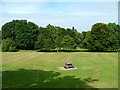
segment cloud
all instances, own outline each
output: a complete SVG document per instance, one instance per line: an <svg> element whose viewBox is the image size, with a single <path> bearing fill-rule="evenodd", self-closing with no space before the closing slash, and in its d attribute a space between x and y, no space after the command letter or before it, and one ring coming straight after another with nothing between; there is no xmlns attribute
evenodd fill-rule
<svg viewBox="0 0 120 90"><path fill-rule="evenodd" d="M63 3L65 2L59 3L54 3L46 2L48 3L39 2L41 3L33 2L32 3L26 2L6 2L1 4L3 4L3 13L2 11L3 16L2 20L0 19L3 22L0 22L1 25L5 24L7 22L17 19L22 20L20 19L25 19L29 21L31 21L35 23L40 26L44 26L43 27L49 24L49 23L58 26L66 27L70 27L74 26L76 29L81 30L88 30L90 26L94 23L99 22L116 22L117 20L117 3L110 3L112 2L106 3L101 3L97 2L93 3L86 2L74 3Z"/></svg>
<svg viewBox="0 0 120 90"><path fill-rule="evenodd" d="M8 4L10 5L6 4L4 6L4 3L2 9L3 7L3 13L16 14L33 14L31 13L35 14L33 13L38 13L38 8L36 4L22 4L24 5L16 4Z"/></svg>
<svg viewBox="0 0 120 90"><path fill-rule="evenodd" d="M107 13L94 12L73 12L75 13L71 13L68 15L77 16L83 15L90 16L97 16L108 15Z"/></svg>
<svg viewBox="0 0 120 90"><path fill-rule="evenodd" d="M119 0L0 0L3 2L119 2Z"/></svg>

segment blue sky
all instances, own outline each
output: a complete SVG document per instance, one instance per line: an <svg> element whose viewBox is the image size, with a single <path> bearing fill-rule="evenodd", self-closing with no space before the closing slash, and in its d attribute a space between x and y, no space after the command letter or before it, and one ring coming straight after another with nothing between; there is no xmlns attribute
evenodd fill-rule
<svg viewBox="0 0 120 90"><path fill-rule="evenodd" d="M43 26L44 27L50 23L51 24L56 26L60 26L66 28L70 28L74 26L79 32L86 31L90 30L92 25L96 23L102 22L105 23L113 22L118 23L118 3L116 2L0 2L1 10L2 16L0 16L1 23L0 21L0 27L7 22L17 19L25 19L29 21L31 21L35 23L39 26Z"/></svg>

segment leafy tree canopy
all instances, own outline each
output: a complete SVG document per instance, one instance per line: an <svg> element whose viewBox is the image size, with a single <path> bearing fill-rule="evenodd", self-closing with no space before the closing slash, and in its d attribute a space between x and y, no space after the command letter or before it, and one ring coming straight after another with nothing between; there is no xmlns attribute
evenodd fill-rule
<svg viewBox="0 0 120 90"><path fill-rule="evenodd" d="M9 49L10 47L20 49L42 49L51 50L49 49L56 50L55 49L59 50L64 49L76 49L76 47L84 48L88 49L92 51L118 51L119 46L120 42L119 34L120 32L120 26L114 23L104 24L106 23L97 23L92 26L91 31L84 31L81 33L78 32L74 27L66 29L58 26L54 26L49 24L45 27L40 27L36 25L36 24L32 22L28 22L27 20L13 20L13 21L5 23L2 27L2 31L3 47L3 51L9 51Z"/></svg>

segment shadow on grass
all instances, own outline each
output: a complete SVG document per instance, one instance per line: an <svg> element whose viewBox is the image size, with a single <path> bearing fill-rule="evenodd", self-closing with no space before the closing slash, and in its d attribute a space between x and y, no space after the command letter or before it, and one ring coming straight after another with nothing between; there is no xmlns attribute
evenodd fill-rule
<svg viewBox="0 0 120 90"><path fill-rule="evenodd" d="M87 84L95 81L95 80L91 78L84 79L76 78L73 76L69 76L59 77L60 73L58 72L51 71L35 70L29 70L21 69L17 71L4 71L2 72L3 76L3 88L94 88L90 86Z"/></svg>

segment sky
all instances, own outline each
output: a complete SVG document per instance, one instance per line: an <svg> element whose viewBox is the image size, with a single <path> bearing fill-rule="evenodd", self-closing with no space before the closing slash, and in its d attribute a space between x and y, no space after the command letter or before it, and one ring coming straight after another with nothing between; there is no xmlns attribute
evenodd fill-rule
<svg viewBox="0 0 120 90"><path fill-rule="evenodd" d="M71 28L74 26L79 32L86 31L90 30L92 25L96 23L101 23L99 22L106 23L110 23L110 22L114 23L118 23L118 3L116 2L45 2L47 1L39 2L34 1L30 2L25 2L23 1L19 2L15 2L14 0L11 2L5 1L1 1L0 4L0 18L1 22L0 23L0 27L6 23L12 21L14 18L14 20L19 19L19 20L24 19L33 22L39 26L45 27L49 24L66 28Z"/></svg>

